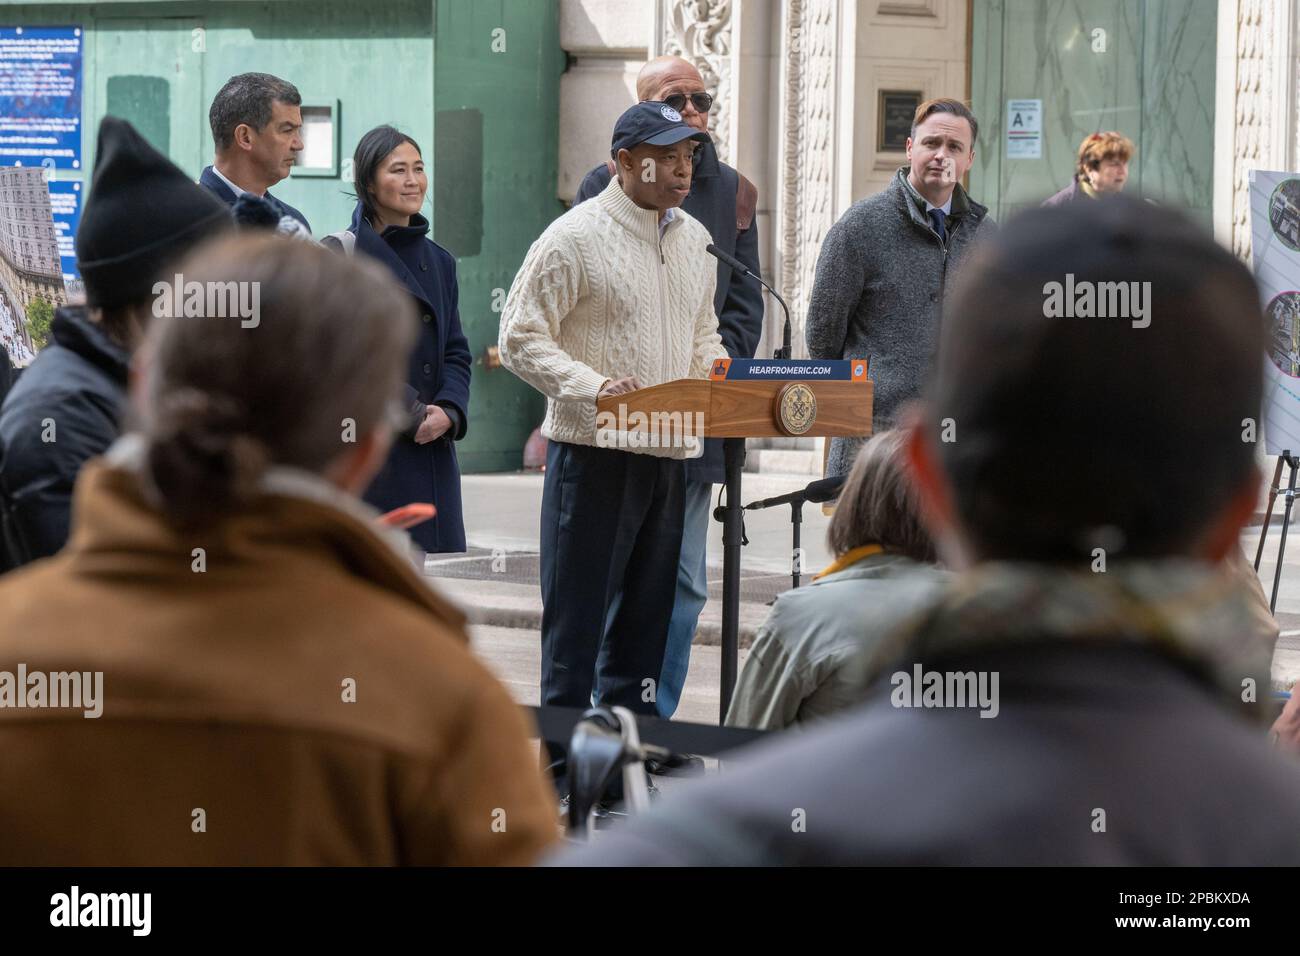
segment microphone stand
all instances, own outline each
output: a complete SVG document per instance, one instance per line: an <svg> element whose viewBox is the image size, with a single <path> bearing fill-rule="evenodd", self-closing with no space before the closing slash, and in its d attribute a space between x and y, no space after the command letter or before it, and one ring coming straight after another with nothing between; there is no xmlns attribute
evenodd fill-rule
<svg viewBox="0 0 1300 956"><path fill-rule="evenodd" d="M722 523L723 553L723 570L721 640L722 645L719 725L724 726L738 676L740 577L741 548L745 538L742 508L740 504L741 480L746 451L744 438L723 438L726 505L715 510L714 518Z"/></svg>
<svg viewBox="0 0 1300 956"><path fill-rule="evenodd" d="M792 535L792 585L795 589L801 586L802 555L801 550L801 538L802 508L805 502L802 498L790 503L791 509Z"/></svg>
<svg viewBox="0 0 1300 956"><path fill-rule="evenodd" d="M791 320L788 306L784 299L770 286L764 281L763 286L769 291L782 307L785 315L785 320L783 330L783 343L781 348L774 350L773 360L787 360L792 358L791 331Z"/></svg>
<svg viewBox="0 0 1300 956"><path fill-rule="evenodd" d="M795 589L801 586L802 561L801 542L802 508L808 501L825 502L836 497L845 480L842 476L828 479L820 479L812 482L804 488L776 497L754 502L744 506L744 510L758 510L789 503L791 510L792 536L792 585Z"/></svg>
<svg viewBox="0 0 1300 956"><path fill-rule="evenodd" d="M791 342L792 326L789 308L782 296L767 282L759 275L751 271L742 261L720 249L715 244L708 244L706 251L728 265L734 270L755 280L776 299L781 306L785 317L782 347L773 350L773 360L787 360L792 358L792 346Z"/></svg>
<svg viewBox="0 0 1300 956"><path fill-rule="evenodd" d="M792 586L797 589L801 584L801 569L802 565L801 540L802 509L805 499L801 497L790 502L792 527ZM792 358L791 332L791 319L787 303L774 289L760 278L755 276L779 303L784 311L785 319L783 331L783 343L781 348L774 350L773 360L788 360Z"/></svg>

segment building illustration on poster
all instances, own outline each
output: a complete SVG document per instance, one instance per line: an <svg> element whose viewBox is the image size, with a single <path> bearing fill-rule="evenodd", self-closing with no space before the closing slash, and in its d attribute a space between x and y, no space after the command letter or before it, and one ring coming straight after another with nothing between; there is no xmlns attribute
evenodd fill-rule
<svg viewBox="0 0 1300 956"><path fill-rule="evenodd" d="M1253 264L1269 326L1263 431L1268 455L1300 454L1300 175L1284 172L1252 171L1251 176L1251 216Z"/></svg>
<svg viewBox="0 0 1300 956"><path fill-rule="evenodd" d="M51 310L67 301L49 194L42 169L35 167L0 168L0 337L15 364L23 364L34 356L34 345L23 321L36 309Z"/></svg>

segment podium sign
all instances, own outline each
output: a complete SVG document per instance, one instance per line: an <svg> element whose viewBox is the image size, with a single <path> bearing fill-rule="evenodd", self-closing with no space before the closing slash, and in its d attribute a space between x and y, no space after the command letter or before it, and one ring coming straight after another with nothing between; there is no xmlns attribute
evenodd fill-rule
<svg viewBox="0 0 1300 956"><path fill-rule="evenodd" d="M598 428L600 422L619 423L619 430L660 431L656 423L666 423L670 415L703 422L703 438L777 437L795 435L811 437L856 437L870 434L874 384L864 376L857 380L819 378L766 380L747 376L736 378L684 379L602 399L597 402ZM851 363L843 362L846 372Z"/></svg>
<svg viewBox="0 0 1300 956"><path fill-rule="evenodd" d="M725 439L726 505L714 514L723 524L724 559L720 723L724 721L737 676L740 550L743 534L740 492L746 437L863 437L871 435L873 391L865 359L832 361L719 359L714 363L708 380L684 379L597 400L598 443L606 447L685 447L696 456L700 437Z"/></svg>

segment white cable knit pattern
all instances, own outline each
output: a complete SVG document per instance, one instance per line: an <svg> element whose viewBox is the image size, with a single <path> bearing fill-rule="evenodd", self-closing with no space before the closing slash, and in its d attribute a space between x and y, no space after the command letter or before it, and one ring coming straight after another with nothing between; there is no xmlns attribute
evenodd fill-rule
<svg viewBox="0 0 1300 956"><path fill-rule="evenodd" d="M509 291L501 319L499 350L502 364L547 397L547 412L540 432L549 439L583 445L596 445L595 398L605 381L634 375L643 388L686 377L705 378L713 359L725 356L713 307L717 268L704 249L712 239L702 225L678 208L660 240L657 211L636 207L614 178L601 194L578 205L553 222L530 249ZM682 458L689 454L685 448L651 447L627 450L656 456Z"/></svg>

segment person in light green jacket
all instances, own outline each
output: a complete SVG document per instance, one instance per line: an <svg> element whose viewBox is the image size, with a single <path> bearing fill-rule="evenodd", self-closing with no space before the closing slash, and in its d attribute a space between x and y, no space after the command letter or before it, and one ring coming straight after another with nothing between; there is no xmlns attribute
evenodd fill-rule
<svg viewBox="0 0 1300 956"><path fill-rule="evenodd" d="M912 615L930 605L950 575L937 567L934 545L919 518L916 502L904 469L903 432L891 430L879 433L862 448L843 487L828 533L828 545L837 558L807 586L781 593L756 637L727 714L726 725L774 731L830 716L858 702L872 673L889 664L901 649L892 638Z"/></svg>

